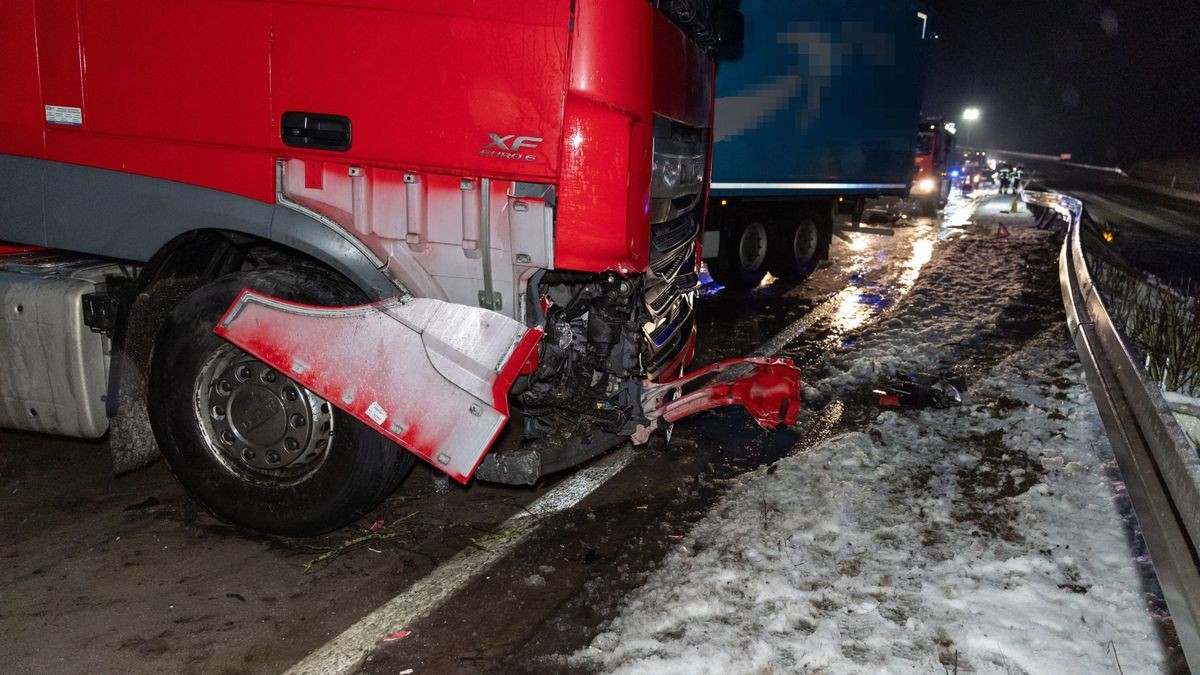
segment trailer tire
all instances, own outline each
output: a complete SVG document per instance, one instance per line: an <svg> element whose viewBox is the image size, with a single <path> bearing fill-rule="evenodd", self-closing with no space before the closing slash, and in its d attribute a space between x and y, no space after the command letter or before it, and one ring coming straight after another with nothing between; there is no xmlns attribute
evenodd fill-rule
<svg viewBox="0 0 1200 675"><path fill-rule="evenodd" d="M815 269L820 259L821 241L821 230L812 218L804 217L799 222L782 225L772 232L777 238L770 245L771 259L770 270L773 275L785 279L802 280L808 277Z"/></svg>
<svg viewBox="0 0 1200 675"><path fill-rule="evenodd" d="M152 355L148 406L155 437L170 468L189 492L216 517L242 527L274 535L307 536L333 530L361 516L392 492L413 467L415 456L216 335L212 329L242 289L251 288L283 299L317 305L348 305L363 302L362 295L345 281L315 267L278 267L227 275L198 288L179 303L166 320Z"/></svg>
<svg viewBox="0 0 1200 675"><path fill-rule="evenodd" d="M741 290L753 288L759 285L767 273L770 260L770 239L767 226L762 220L752 216L748 218L735 220L726 224L721 230L720 248L714 264L710 267L710 273L718 283L729 288Z"/></svg>

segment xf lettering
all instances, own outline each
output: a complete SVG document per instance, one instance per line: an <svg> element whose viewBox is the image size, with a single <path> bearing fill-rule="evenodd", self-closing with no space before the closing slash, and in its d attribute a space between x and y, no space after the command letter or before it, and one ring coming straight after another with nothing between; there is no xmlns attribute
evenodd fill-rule
<svg viewBox="0 0 1200 675"><path fill-rule="evenodd" d="M537 155L527 151L536 150L544 139L540 137L508 135L503 135L495 133L489 133L490 142L481 150L481 156L528 161L537 161Z"/></svg>

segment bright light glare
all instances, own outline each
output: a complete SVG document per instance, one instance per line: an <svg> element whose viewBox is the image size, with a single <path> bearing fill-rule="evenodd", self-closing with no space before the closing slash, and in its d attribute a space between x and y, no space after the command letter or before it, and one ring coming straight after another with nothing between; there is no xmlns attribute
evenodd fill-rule
<svg viewBox="0 0 1200 675"><path fill-rule="evenodd" d="M924 193L930 193L934 190L935 184L933 180L929 178L926 178L919 181L917 188L919 192Z"/></svg>
<svg viewBox="0 0 1200 675"><path fill-rule="evenodd" d="M934 242L931 238L914 241L912 257L906 264L905 268L899 280L899 286L906 289L911 287L916 281L923 266L930 261L933 252Z"/></svg>
<svg viewBox="0 0 1200 675"><path fill-rule="evenodd" d="M965 110L963 114L963 121L976 121L980 119L981 113L980 109L975 107L970 107Z"/></svg>

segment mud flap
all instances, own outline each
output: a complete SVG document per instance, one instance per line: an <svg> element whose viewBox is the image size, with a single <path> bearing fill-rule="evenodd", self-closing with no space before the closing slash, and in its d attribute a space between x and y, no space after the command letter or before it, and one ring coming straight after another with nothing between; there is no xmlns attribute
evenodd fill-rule
<svg viewBox="0 0 1200 675"><path fill-rule="evenodd" d="M800 372L790 360L753 357L723 361L666 383L645 383L642 394L643 413L649 423L638 427L631 439L636 445L646 442L655 429L703 411L729 405L740 405L765 429L794 424L799 412ZM728 376L684 395L683 388L701 379L719 373L724 373Z"/></svg>
<svg viewBox="0 0 1200 675"><path fill-rule="evenodd" d="M428 299L396 298L369 305L335 308L314 307L287 302L245 289L214 329L217 334L286 375L465 485L509 418L507 395L522 366L536 351L542 334L496 312Z"/></svg>

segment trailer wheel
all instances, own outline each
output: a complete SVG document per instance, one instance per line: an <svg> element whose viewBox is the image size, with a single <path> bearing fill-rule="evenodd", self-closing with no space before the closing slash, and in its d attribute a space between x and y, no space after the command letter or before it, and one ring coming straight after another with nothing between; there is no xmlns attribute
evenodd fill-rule
<svg viewBox="0 0 1200 675"><path fill-rule="evenodd" d="M782 226L772 233L778 238L771 245L772 260L770 266L771 273L778 277L797 280L807 278L815 269L819 259L821 236L819 228L813 219L805 217L800 222Z"/></svg>
<svg viewBox="0 0 1200 675"><path fill-rule="evenodd" d="M151 366L148 406L155 437L170 467L190 493L217 517L242 527L277 535L307 536L337 528L362 515L393 491L413 466L415 457L295 382L217 336L212 329L239 292L246 287L289 300L319 305L348 305L364 301L358 292L341 280L318 269L274 268L232 274L204 285L186 297L167 318L156 345Z"/></svg>
<svg viewBox="0 0 1200 675"><path fill-rule="evenodd" d="M710 270L715 280L724 286L735 289L749 289L759 285L767 272L769 260L769 238L766 225L759 220L752 218L733 222L722 228L720 248L716 261Z"/></svg>

